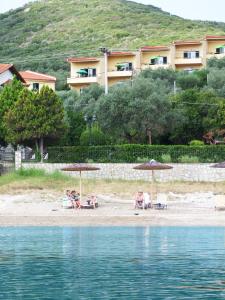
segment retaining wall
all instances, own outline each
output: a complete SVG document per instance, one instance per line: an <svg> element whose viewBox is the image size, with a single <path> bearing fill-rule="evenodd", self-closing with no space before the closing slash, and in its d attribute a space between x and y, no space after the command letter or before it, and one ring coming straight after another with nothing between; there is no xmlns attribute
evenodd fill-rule
<svg viewBox="0 0 225 300"><path fill-rule="evenodd" d="M211 168L212 164L170 164L174 169L159 171L155 171L155 177L157 181L165 182L170 181L197 181L214 182L225 181L225 169ZM103 163L99 164L97 163L93 165L100 168L100 171L82 172L82 177L87 178L111 179L134 180L142 180L146 181L151 179L151 171L145 171L133 170L133 167L138 164L116 164L118 163L111 164ZM32 168L43 169L48 172L53 172L71 164L45 163L23 163L22 165L24 169ZM74 176L79 176L79 172L64 172L67 174Z"/></svg>

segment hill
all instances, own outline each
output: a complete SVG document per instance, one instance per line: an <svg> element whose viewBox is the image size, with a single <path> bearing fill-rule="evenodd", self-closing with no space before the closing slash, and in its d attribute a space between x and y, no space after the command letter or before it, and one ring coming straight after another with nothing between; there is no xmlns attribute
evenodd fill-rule
<svg viewBox="0 0 225 300"><path fill-rule="evenodd" d="M167 13L156 7L123 0L41 0L28 4L23 7L0 15L0 62L15 63L19 69L31 69L34 71L45 72L58 77L60 86L65 83L66 74L68 71L68 65L65 61L67 57L76 55L81 56L99 54L99 46L105 46L115 49L135 49L145 45L167 44L174 40L181 39L190 39L201 38L206 34L225 34L225 23L187 20Z"/></svg>

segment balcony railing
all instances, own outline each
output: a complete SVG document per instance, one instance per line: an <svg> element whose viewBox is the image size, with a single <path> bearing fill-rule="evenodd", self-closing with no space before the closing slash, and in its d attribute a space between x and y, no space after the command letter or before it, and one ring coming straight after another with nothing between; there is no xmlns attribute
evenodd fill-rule
<svg viewBox="0 0 225 300"><path fill-rule="evenodd" d="M80 77L76 76L75 78L75 76L73 77L67 78L67 83L69 84L73 84L88 83L97 83L97 79L96 75L95 77L91 76L93 77L89 76L91 77Z"/></svg>
<svg viewBox="0 0 225 300"><path fill-rule="evenodd" d="M175 64L178 65L178 64L183 65L191 65L198 64L202 64L203 62L202 58L176 58L175 60Z"/></svg>

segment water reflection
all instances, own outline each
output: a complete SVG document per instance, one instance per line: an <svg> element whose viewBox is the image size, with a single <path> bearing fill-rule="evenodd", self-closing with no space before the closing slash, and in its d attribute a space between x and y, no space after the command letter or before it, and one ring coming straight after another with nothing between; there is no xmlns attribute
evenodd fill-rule
<svg viewBox="0 0 225 300"><path fill-rule="evenodd" d="M224 240L225 234L223 228L178 228L174 227L132 228L109 227L105 228L92 227L88 228L46 228L0 228L0 291L0 299L56 299L86 299L96 300L103 299L194 299L225 299L225 261Z"/></svg>

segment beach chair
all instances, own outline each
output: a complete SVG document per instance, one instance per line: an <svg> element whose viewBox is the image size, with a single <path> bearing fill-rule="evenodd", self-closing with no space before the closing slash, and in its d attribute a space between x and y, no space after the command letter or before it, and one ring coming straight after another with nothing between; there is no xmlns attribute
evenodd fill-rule
<svg viewBox="0 0 225 300"><path fill-rule="evenodd" d="M157 198L154 204L153 203L153 208L161 210L166 209L167 209L167 201L168 197L167 194L159 193L158 195L157 193Z"/></svg>
<svg viewBox="0 0 225 300"><path fill-rule="evenodd" d="M65 209L70 209L74 208L72 203L70 199L67 198L63 198L62 201L62 207Z"/></svg>
<svg viewBox="0 0 225 300"><path fill-rule="evenodd" d="M214 196L215 204L215 209L218 210L225 210L225 195L216 195Z"/></svg>
<svg viewBox="0 0 225 300"><path fill-rule="evenodd" d="M149 193L144 192L143 194L144 202L144 207L145 209L150 208L151 208L151 202Z"/></svg>

